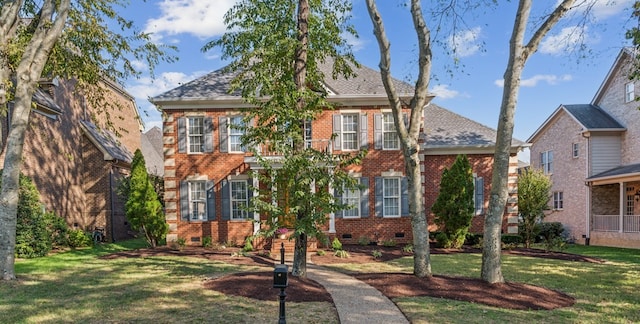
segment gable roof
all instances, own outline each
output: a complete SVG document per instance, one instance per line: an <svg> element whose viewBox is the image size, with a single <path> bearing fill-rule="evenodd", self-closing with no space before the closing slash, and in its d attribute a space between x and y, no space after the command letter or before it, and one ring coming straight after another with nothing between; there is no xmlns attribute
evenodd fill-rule
<svg viewBox="0 0 640 324"><path fill-rule="evenodd" d="M104 155L104 160L114 161L113 160L125 162L131 164L134 155L123 145L119 142L111 132L108 132L98 127L92 123L84 120L80 120L81 127L85 134L90 140Z"/></svg>
<svg viewBox="0 0 640 324"><path fill-rule="evenodd" d="M629 58L635 57L636 50L632 47L625 47L620 50L614 62L610 68L606 76L598 89L591 102L593 104L597 104L605 93L611 82L614 82L614 76L617 70L624 66Z"/></svg>
<svg viewBox="0 0 640 324"><path fill-rule="evenodd" d="M230 72L224 67L188 82L150 99L153 104L163 106L163 109L182 108L186 105L205 105L209 108L222 107L248 107L237 92L230 93L231 82L237 74ZM343 103L351 102L388 105L388 98L381 79L379 72L362 65L358 67L351 65L355 76L348 79L341 76L335 79L331 78L333 63L329 60L319 65L319 69L325 76L324 85L329 91L328 100ZM409 97L413 95L414 87L406 82L397 79L393 79L399 97Z"/></svg>
<svg viewBox="0 0 640 324"><path fill-rule="evenodd" d="M566 112L582 129L582 133L591 132L614 131L624 131L627 129L623 125L605 111L600 107L593 104L574 104L570 105L560 105L545 121L527 140L527 142L531 142L550 124L552 120L562 112Z"/></svg>
<svg viewBox="0 0 640 324"><path fill-rule="evenodd" d="M449 149L458 151L462 148L466 148L469 153L477 153L481 151L493 152L497 133L496 130L443 108L435 104L431 103L425 108L425 119L424 132L426 136L423 146L426 154L448 154ZM512 150L516 150L528 146L527 144L517 139L512 139Z"/></svg>
<svg viewBox="0 0 640 324"><path fill-rule="evenodd" d="M35 92L32 98L36 105L39 109L43 109L47 112L52 113L58 115L62 114L62 109L55 101L51 96L51 95L42 89L38 87Z"/></svg>

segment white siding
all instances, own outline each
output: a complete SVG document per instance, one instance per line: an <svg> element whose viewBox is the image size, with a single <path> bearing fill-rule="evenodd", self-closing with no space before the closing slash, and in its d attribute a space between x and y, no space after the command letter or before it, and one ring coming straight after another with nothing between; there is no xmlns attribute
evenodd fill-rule
<svg viewBox="0 0 640 324"><path fill-rule="evenodd" d="M590 175L595 175L610 169L621 165L621 141L619 136L603 136L593 135L591 139L591 170Z"/></svg>

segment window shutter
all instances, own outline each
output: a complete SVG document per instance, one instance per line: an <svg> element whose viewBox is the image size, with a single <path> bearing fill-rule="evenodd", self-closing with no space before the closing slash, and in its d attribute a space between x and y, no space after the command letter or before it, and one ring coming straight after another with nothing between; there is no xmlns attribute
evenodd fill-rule
<svg viewBox="0 0 640 324"><path fill-rule="evenodd" d="M374 187L375 193L375 216L380 217L384 216L383 215L383 178L381 177L375 177L375 189Z"/></svg>
<svg viewBox="0 0 640 324"><path fill-rule="evenodd" d="M406 216L410 214L409 205L409 199L408 182L407 177L402 177L401 180L401 216Z"/></svg>
<svg viewBox="0 0 640 324"><path fill-rule="evenodd" d="M475 202L475 215L479 215L483 214L484 200L484 179L481 177L477 177L474 184L475 186L474 190Z"/></svg>
<svg viewBox="0 0 640 324"><path fill-rule="evenodd" d="M213 151L213 122L211 117L205 117L204 120L204 152L207 153L212 153Z"/></svg>
<svg viewBox="0 0 640 324"><path fill-rule="evenodd" d="M215 220L215 198L214 181L210 180L206 182L205 186L206 190L206 197L207 207L206 205L207 213L207 219L210 221Z"/></svg>
<svg viewBox="0 0 640 324"><path fill-rule="evenodd" d="M247 197L248 207L251 208L251 200L253 196L253 191L252 187L253 181L251 178L247 180ZM253 219L254 215L254 213L251 209L249 212L248 210L248 217L249 219Z"/></svg>
<svg viewBox="0 0 640 324"><path fill-rule="evenodd" d="M333 133L335 137L334 138L333 148L336 150L342 150L341 145L341 127L342 119L340 114L335 114L337 115L333 115Z"/></svg>
<svg viewBox="0 0 640 324"><path fill-rule="evenodd" d="M375 114L374 117L374 148L377 149L382 149L383 147L383 129L382 131L383 115L381 114Z"/></svg>
<svg viewBox="0 0 640 324"><path fill-rule="evenodd" d="M230 189L229 180L225 179L221 181L222 199L222 220L230 220L231 209L230 202Z"/></svg>
<svg viewBox="0 0 640 324"><path fill-rule="evenodd" d="M360 134L360 148L363 149L368 149L368 124L367 115L365 114L360 114L359 117L360 121L359 124L360 130L359 128Z"/></svg>
<svg viewBox="0 0 640 324"><path fill-rule="evenodd" d="M361 189L360 190L361 195L360 200L360 216L363 217L369 217L369 178L367 177L361 177L360 180Z"/></svg>
<svg viewBox="0 0 640 324"><path fill-rule="evenodd" d="M219 133L219 142L220 144L219 149L221 153L228 152L228 130L227 121L228 123L227 117L219 117L219 127L218 125Z"/></svg>
<svg viewBox="0 0 640 324"><path fill-rule="evenodd" d="M185 221L189 221L189 199L188 194L189 186L187 181L181 181L180 184L180 209L181 219Z"/></svg>
<svg viewBox="0 0 640 324"><path fill-rule="evenodd" d="M178 125L178 152L181 153L186 153L187 151L187 136L186 123L186 119L187 118L181 117L177 119Z"/></svg>
<svg viewBox="0 0 640 324"><path fill-rule="evenodd" d="M342 195L339 191L338 188L334 188L334 195L336 202L337 203L342 204ZM336 218L343 218L344 211L343 210L339 210L334 213Z"/></svg>

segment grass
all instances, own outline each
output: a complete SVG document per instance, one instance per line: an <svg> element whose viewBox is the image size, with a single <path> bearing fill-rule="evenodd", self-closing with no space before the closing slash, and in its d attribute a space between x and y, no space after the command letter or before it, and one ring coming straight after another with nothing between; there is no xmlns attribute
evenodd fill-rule
<svg viewBox="0 0 640 324"><path fill-rule="evenodd" d="M203 322L230 323L264 323L278 321L278 291L274 289L274 301L262 301L226 295L202 288L203 282L208 279L240 271L273 270L268 268L241 266L195 258L181 257L161 257L102 259L97 257L113 252L144 246L141 241L130 241L123 244L106 244L98 247L65 252L42 258L17 261L16 266L17 282L0 282L0 323L43 323L78 322L91 323L106 322L117 323L130 322L181 323ZM330 303L288 303L287 308L287 319L293 322L324 323L337 323L337 318Z"/></svg>
<svg viewBox="0 0 640 324"><path fill-rule="evenodd" d="M577 299L576 304L572 307L546 311L524 311L508 310L463 302L426 297L412 298L398 298L393 300L413 323L529 323L533 322L558 323L640 323L640 255L639 250L599 247L572 246L566 251L606 259L607 263L597 264L503 255L502 259L504 280L526 283L558 290L569 294ZM480 277L481 255L477 254L431 255L432 273L471 277ZM344 271L385 272L401 272L412 273L413 259L407 257L386 263L383 267L378 264L357 265L351 264L333 265L336 269Z"/></svg>
<svg viewBox="0 0 640 324"><path fill-rule="evenodd" d="M278 302L276 289L273 301L262 301L225 295L201 287L205 280L235 272L273 269L235 265L195 258L161 257L106 259L97 258L109 253L144 246L142 241L128 241L121 244L106 244L98 247L65 252L38 259L20 260L15 264L19 281L0 284L0 323L115 322L196 322L265 323L278 321ZM503 255L503 273L507 281L523 282L563 291L575 297L578 302L572 307L548 311L523 311L507 310L464 302L425 297L393 299L413 323L524 323L537 322L560 323L623 323L640 322L640 258L638 250L596 247L572 246L566 251L607 259L605 265ZM477 254L431 255L433 273L473 277L480 277L481 256ZM287 303L287 320L291 322L318 323L337 323L337 318L329 303ZM340 271L388 272L412 272L413 258L407 257L384 263L333 265Z"/></svg>

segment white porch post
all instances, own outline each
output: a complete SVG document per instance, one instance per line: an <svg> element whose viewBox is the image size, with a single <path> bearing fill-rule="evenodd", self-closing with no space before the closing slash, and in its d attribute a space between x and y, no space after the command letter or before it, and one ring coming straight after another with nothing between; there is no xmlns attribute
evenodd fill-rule
<svg viewBox="0 0 640 324"><path fill-rule="evenodd" d="M330 216L329 221L329 233L336 233L335 224L335 213L333 212L331 212L329 216ZM329 183L328 187L329 193L333 193L333 187L331 183ZM330 174L333 174L333 170L329 169Z"/></svg>
<svg viewBox="0 0 640 324"><path fill-rule="evenodd" d="M259 189L259 180L257 174L252 178L252 184L254 188L253 191L253 198L257 198L259 194L258 187ZM254 219L255 221L253 225L254 227L253 231L255 235L259 232L260 228L260 213L256 212L254 212Z"/></svg>
<svg viewBox="0 0 640 324"><path fill-rule="evenodd" d="M623 222L625 206L625 189L624 182L620 182L619 185L620 190L619 191L619 231L617 232L622 233L623 231Z"/></svg>

